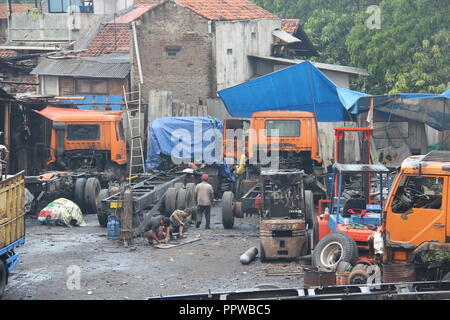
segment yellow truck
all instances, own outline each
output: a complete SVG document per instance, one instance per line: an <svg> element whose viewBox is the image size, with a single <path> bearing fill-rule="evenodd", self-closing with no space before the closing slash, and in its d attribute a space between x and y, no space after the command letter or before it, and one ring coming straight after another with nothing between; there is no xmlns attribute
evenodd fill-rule
<svg viewBox="0 0 450 320"><path fill-rule="evenodd" d="M7 284L9 275L19 262L19 255L14 250L25 242L25 184L24 173L22 172L10 177L0 176L0 300L3 295Z"/></svg>

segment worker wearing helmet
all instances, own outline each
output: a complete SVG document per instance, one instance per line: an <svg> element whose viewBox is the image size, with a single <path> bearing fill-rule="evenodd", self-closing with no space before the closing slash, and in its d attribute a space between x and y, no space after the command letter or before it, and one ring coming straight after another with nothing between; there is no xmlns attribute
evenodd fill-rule
<svg viewBox="0 0 450 320"><path fill-rule="evenodd" d="M202 182L197 185L195 189L195 197L197 205L196 227L199 228L201 224L202 220L203 214L205 214L206 223L205 228L210 230L210 216L211 206L213 202L214 198L214 194L212 186L207 182L208 178L208 174L203 174L201 177Z"/></svg>

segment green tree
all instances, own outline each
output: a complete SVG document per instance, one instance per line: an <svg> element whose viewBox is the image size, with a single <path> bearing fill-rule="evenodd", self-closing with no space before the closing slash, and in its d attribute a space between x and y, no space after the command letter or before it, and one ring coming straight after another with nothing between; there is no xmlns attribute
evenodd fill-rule
<svg viewBox="0 0 450 320"><path fill-rule="evenodd" d="M321 54L314 61L347 65L364 68L369 71L370 77L360 77L352 82L352 88L375 94L406 92L436 92L440 93L449 88L450 61L449 34L450 1L445 0L297 0L254 0L255 2L283 18L296 18L304 20L304 29ZM369 14L365 12L368 5L379 5L381 10L381 29L370 29L367 25Z"/></svg>

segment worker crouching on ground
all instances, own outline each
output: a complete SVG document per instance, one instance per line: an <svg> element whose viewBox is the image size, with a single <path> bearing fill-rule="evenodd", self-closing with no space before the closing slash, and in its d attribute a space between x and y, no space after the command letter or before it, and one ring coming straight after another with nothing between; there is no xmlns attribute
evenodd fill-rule
<svg viewBox="0 0 450 320"><path fill-rule="evenodd" d="M144 235L148 240L149 244L153 244L153 241L155 241L159 244L160 243L168 243L170 236L170 230L169 228L171 223L169 218L160 215L151 218L146 224L144 228Z"/></svg>
<svg viewBox="0 0 450 320"><path fill-rule="evenodd" d="M178 238L180 239L184 238L184 231L185 231L187 227L188 219L192 214L194 209L186 209L184 210L176 210L171 214L170 219L171 224L169 229L171 234L178 233Z"/></svg>
<svg viewBox="0 0 450 320"><path fill-rule="evenodd" d="M201 224L202 220L203 214L205 214L206 223L205 228L210 230L210 216L211 206L214 199L214 195L213 188L207 181L209 177L206 173L201 176L202 182L197 185L195 189L195 197L197 204L197 208L198 208L196 216L196 227L199 228Z"/></svg>

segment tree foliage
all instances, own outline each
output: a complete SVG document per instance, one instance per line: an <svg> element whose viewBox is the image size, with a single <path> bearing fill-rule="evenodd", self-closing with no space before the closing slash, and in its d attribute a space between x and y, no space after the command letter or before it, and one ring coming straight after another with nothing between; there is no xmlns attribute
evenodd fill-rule
<svg viewBox="0 0 450 320"><path fill-rule="evenodd" d="M445 0L300 0L254 0L255 2L283 18L297 18L303 21L305 30L322 55L314 60L321 62L348 65L368 69L370 77L360 77L353 84L353 88L375 94L406 92L429 92L440 93L449 88L450 62L449 27L450 1ZM366 25L370 15L365 11L368 5L379 5L380 9L381 24L379 29L371 29Z"/></svg>

